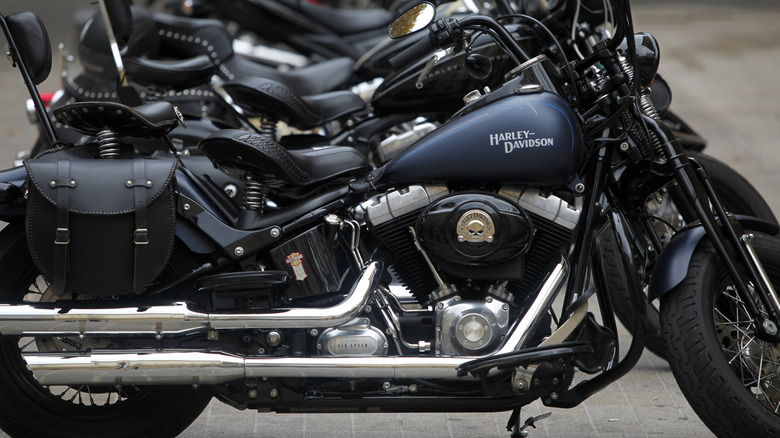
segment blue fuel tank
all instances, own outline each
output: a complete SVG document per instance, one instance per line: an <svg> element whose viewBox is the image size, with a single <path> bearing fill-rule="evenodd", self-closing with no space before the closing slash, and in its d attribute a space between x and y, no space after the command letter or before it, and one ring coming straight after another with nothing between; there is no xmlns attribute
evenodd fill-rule
<svg viewBox="0 0 780 438"><path fill-rule="evenodd" d="M453 119L409 148L387 165L383 178L388 181L399 183L428 182L494 182L548 185L564 185L572 181L583 160L583 143L581 131L575 114L566 101L554 93L540 92L531 94L512 95Z"/></svg>

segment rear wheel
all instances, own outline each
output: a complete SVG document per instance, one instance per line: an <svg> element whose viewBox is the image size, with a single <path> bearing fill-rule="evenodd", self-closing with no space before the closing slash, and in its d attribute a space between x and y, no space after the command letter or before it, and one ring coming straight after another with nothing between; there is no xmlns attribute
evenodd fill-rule
<svg viewBox="0 0 780 438"><path fill-rule="evenodd" d="M756 322L746 310L741 293L737 292L720 259L707 239L700 244L691 260L687 276L679 286L661 298L661 327L668 346L668 360L679 386L692 407L705 424L717 435L729 437L757 437L780 436L780 344L762 340L756 336ZM756 234L752 244L774 287L780 289L780 239Z"/></svg>
<svg viewBox="0 0 780 438"><path fill-rule="evenodd" d="M11 436L39 436L54 437L77 436L126 437L175 437L194 421L208 404L212 394L210 389L175 386L96 386L84 385L62 386L41 386L27 368L21 352L36 351L70 351L98 347L106 341L63 337L35 337L1 336L0 341L0 427ZM48 284L39 273L28 253L23 227L11 224L0 232L0 303L34 303L52 300Z"/></svg>
<svg viewBox="0 0 780 438"><path fill-rule="evenodd" d="M731 213L753 216L772 222L777 222L771 209L761 195L744 177L724 163L705 154L689 152L688 154L704 167L708 174L712 185L725 209ZM638 323L632 301L626 286L626 277L612 234L606 231L602 239L602 257L610 296L613 303L615 314L628 331L634 333L634 324ZM660 203L655 200L650 201L649 212L663 220L657 222L660 228L656 230L662 242L667 242L675 231L663 223L669 224L677 228L686 224L679 209L675 206L671 196L667 193L659 193ZM647 302L646 348L660 357L665 358L665 345L659 330L659 311L655 303Z"/></svg>

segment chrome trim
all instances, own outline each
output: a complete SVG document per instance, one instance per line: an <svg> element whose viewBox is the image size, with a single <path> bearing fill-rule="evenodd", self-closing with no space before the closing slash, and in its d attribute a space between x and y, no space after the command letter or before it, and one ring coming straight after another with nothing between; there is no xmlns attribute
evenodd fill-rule
<svg viewBox="0 0 780 438"><path fill-rule="evenodd" d="M382 270L379 262L370 262L364 269L352 290L345 300L335 306L324 308L292 308L266 314L210 314L190 310L185 303L179 302L164 306L93 309L44 308L39 306L0 304L0 335L80 335L177 334L194 331L231 329L332 327L340 325L349 321L363 309L377 286Z"/></svg>
<svg viewBox="0 0 780 438"><path fill-rule="evenodd" d="M528 310L523 317L512 329L511 334L504 345L496 354L503 354L510 353L529 346L524 344L526 344L530 335L537 324L556 296L568 271L568 264L565 258L561 257L560 261L555 267L542 286L538 294Z"/></svg>

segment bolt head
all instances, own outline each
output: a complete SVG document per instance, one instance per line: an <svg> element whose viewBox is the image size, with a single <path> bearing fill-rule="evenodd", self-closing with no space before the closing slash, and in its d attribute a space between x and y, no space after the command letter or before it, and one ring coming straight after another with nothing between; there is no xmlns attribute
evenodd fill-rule
<svg viewBox="0 0 780 438"><path fill-rule="evenodd" d="M764 329L769 335L773 335L777 334L778 330L777 325L771 320L767 319L763 321L762 325Z"/></svg>
<svg viewBox="0 0 780 438"><path fill-rule="evenodd" d="M277 389L275 389L275 388L271 390L269 394L271 398L275 398L278 397L279 393Z"/></svg>
<svg viewBox="0 0 780 438"><path fill-rule="evenodd" d="M277 227L275 227L270 230L270 235L275 238L280 236L281 232L281 230Z"/></svg>
<svg viewBox="0 0 780 438"><path fill-rule="evenodd" d="M239 246L234 249L234 254L237 256L242 256L244 253L244 248Z"/></svg>

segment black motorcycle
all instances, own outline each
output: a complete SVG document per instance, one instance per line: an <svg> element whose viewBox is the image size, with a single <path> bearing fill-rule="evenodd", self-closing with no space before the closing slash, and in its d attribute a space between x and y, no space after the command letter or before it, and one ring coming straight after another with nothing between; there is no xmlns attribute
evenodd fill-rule
<svg viewBox="0 0 780 438"><path fill-rule="evenodd" d="M438 48L468 48L472 29L491 34L519 68L498 87L475 96L447 122L382 167L372 169L356 149L336 146L287 150L260 133L220 130L202 141L199 148L219 169L245 182L246 205L235 224L224 217L218 205L226 199L171 154L152 158L137 155L133 144L137 138L165 140L179 119L170 104L159 102L136 108L109 102L79 102L54 111L55 120L98 139L92 144L58 147L0 175L0 216L10 223L0 234L0 419L10 435L175 435L197 417L213 395L234 407L296 412L363 410L394 412L514 410L508 425L520 434L519 408L539 398L549 406L572 407L630 371L644 349L644 324L638 324L629 350L621 356L601 248L609 232L637 315L646 309L641 276L649 276L649 294L662 298L661 319L673 371L694 409L716 434L762 436L778 432L775 350L780 302L774 288L780 272L778 225L727 213L701 165L689 158L654 111L647 94L657 63L635 56L639 47L653 51L652 36L635 39L628 1L610 2L618 32L579 61L555 66L541 58L530 59L501 24L484 16L434 21L430 5L417 6L400 17L399 36L427 26L428 35L394 60L399 66ZM49 72L45 30L34 14L20 13L0 19L14 61L18 64L43 119L47 120L35 87ZM666 243L646 200L667 189L677 208L692 214ZM411 297L398 296L387 287L397 281L408 287ZM593 376L573 384L575 369ZM599 306L600 319L586 310L591 302Z"/></svg>

